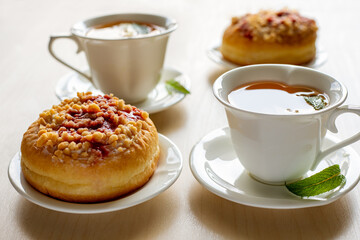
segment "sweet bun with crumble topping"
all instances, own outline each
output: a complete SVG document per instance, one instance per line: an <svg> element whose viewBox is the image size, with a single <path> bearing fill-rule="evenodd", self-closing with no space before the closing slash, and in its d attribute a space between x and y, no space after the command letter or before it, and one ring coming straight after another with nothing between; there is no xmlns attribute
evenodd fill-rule
<svg viewBox="0 0 360 240"><path fill-rule="evenodd" d="M78 93L78 97L64 100L59 104L41 113L39 117L28 129L24 134L21 146L21 166L24 177L34 188L43 193L65 201L83 203L99 202L114 199L137 189L147 183L156 168L160 153L157 130L146 112L138 109L111 95L103 95L94 96L89 93Z"/></svg>
<svg viewBox="0 0 360 240"><path fill-rule="evenodd" d="M314 20L302 16L296 11L285 9L278 11L262 10L255 14L247 14L241 17L234 17L230 26L224 32L222 44L220 50L224 58L230 61L240 65L267 63L305 64L315 58L316 50L317 26Z"/></svg>

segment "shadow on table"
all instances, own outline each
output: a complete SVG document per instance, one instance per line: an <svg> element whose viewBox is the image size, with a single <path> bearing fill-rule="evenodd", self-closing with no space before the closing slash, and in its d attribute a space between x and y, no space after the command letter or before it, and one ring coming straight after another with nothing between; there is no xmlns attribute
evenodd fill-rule
<svg viewBox="0 0 360 240"><path fill-rule="evenodd" d="M226 72L230 70L231 69L224 68L220 68L218 69L213 71L209 73L208 78L208 82L211 86L211 88L216 79Z"/></svg>
<svg viewBox="0 0 360 240"><path fill-rule="evenodd" d="M18 206L16 214L18 223L22 230L28 233L25 235L32 239L41 240L44 239L105 239L109 240L114 239L143 239L144 237L148 239L155 239L160 235L162 231L167 229L175 217L177 208L166 193L164 193L149 201L130 208L110 213L82 215L57 212L40 207L22 198L17 203Z"/></svg>
<svg viewBox="0 0 360 240"><path fill-rule="evenodd" d="M238 204L221 198L205 189L201 185L197 184L192 187L189 195L190 206L192 211L197 218L201 225L205 226L207 231L210 231L224 239L333 239L339 237L348 226L351 221L352 215L351 204L347 205L348 202L345 197L331 204L325 206L301 209L285 210L275 210L250 207Z"/></svg>
<svg viewBox="0 0 360 240"><path fill-rule="evenodd" d="M180 103L168 109L158 113L150 114L150 117L154 123L157 128L158 132L163 134L166 135L173 131L174 131L178 130L182 128L186 121L186 112L183 105Z"/></svg>

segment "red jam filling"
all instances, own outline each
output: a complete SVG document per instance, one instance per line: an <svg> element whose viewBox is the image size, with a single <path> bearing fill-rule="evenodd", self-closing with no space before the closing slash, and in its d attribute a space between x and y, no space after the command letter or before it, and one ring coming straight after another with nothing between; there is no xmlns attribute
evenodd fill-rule
<svg viewBox="0 0 360 240"><path fill-rule="evenodd" d="M60 135L64 132L67 132L74 137L74 142L77 143L86 141L81 134L81 129L86 127L88 131L95 130L103 133L109 130L113 132L119 126L116 120L116 116L121 117L126 117L129 121L133 121L144 120L141 114L141 110L133 106L132 106L131 110L118 110L116 107L116 101L111 96L107 95L101 96L93 96L89 95L83 102L90 104L93 103L97 104L100 108L101 112L92 112L86 109L81 109L77 110L71 107L67 112L66 117L67 120L64 121L58 130L58 134ZM92 150L100 157L103 156L103 157L108 155L110 151L107 147L100 143L94 141L90 141Z"/></svg>

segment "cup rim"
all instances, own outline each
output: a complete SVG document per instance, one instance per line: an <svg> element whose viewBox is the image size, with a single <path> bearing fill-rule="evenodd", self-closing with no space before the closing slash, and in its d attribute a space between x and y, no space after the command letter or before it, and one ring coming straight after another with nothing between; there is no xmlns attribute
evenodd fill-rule
<svg viewBox="0 0 360 240"><path fill-rule="evenodd" d="M158 37L159 36L166 35L176 30L178 25L175 19L167 17L161 15L144 13L137 13L133 12L131 13L120 13L108 14L89 18L85 19L74 24L71 28L70 32L74 35L81 38L85 39L103 41L115 41L136 40L150 38ZM85 34L81 34L79 33L79 29L80 27L84 27L86 21L93 20L98 20L107 17L124 16L126 15L138 16L157 17L162 18L169 22L165 30L159 33L151 35L146 35L139 37L130 37L114 39L108 39L93 37L86 36Z"/></svg>
<svg viewBox="0 0 360 240"><path fill-rule="evenodd" d="M303 116L312 116L325 113L326 112L331 111L335 108L339 107L340 105L344 103L347 97L348 93L346 86L341 82L333 77L329 75L314 69L306 67L294 65L286 64L256 64L235 68L224 73L216 79L213 85L213 93L214 95L220 103L229 108L238 111L251 114L260 115L258 116L289 118ZM218 90L222 88L221 84L227 75L234 73L232 72L240 71L244 69L255 68L260 68L263 67L277 67L299 69L303 69L303 70L315 72L319 74L324 75L331 78L340 85L342 90L343 94L339 100L330 106L326 107L322 109L311 112L300 113L292 114L281 114L273 113L275 114L257 112L241 109L232 105L221 97Z"/></svg>

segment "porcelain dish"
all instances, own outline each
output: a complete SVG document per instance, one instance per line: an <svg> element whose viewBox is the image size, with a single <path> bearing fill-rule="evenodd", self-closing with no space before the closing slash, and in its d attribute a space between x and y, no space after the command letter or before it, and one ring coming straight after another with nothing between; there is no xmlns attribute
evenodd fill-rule
<svg viewBox="0 0 360 240"><path fill-rule="evenodd" d="M159 142L161 153L157 169L149 181L144 186L132 193L118 199L111 201L99 203L83 204L72 203L59 200L52 198L37 191L28 184L21 171L20 162L21 157L19 152L14 156L9 165L8 174L10 181L16 191L28 200L40 206L57 211L62 212L81 214L89 214L110 212L128 208L139 204L149 200L155 197L167 189L176 181L180 174L182 169L182 156L176 145L170 140L159 133Z"/></svg>
<svg viewBox="0 0 360 240"><path fill-rule="evenodd" d="M213 44L207 51L208 56L212 61L229 69L237 68L242 66L232 62L231 62L224 58L221 52L220 51L220 43L215 43L217 44ZM316 55L314 59L308 63L302 65L302 66L312 68L317 68L321 66L327 61L328 55L324 48L320 45L317 48Z"/></svg>
<svg viewBox="0 0 360 240"><path fill-rule="evenodd" d="M179 102L184 99L186 95L182 93L178 92L170 92L166 89L165 82L170 79L174 79L184 86L186 89L190 90L191 84L190 79L183 73L173 68L169 67L165 67L162 73L161 79L155 89L149 93L147 99L141 102L133 104L137 107L146 111L149 113L154 113L159 112L165 110ZM76 92L86 92L90 91L94 94L102 94L104 93L94 87L90 81L81 75L75 72L70 72L61 78L57 84L55 90L56 96L61 100L67 98L71 98L76 97Z"/></svg>
<svg viewBox="0 0 360 240"><path fill-rule="evenodd" d="M221 129L217 129L209 133L200 140L194 147L190 155L190 167L193 174L200 184L216 195L231 201L244 205L262 208L277 209L293 209L319 206L331 203L343 196L355 187L359 181L360 177L360 158L354 149L348 146L338 150L325 158L314 171L308 171L307 176L313 175L325 168L335 164L340 164L341 172L346 178L346 184L341 188L315 197L303 199L294 195L287 190L285 186L275 186L262 183L252 178L240 163L233 149L231 140L229 134L229 128L226 127ZM324 143L325 147L340 141L336 137L328 134Z"/></svg>

